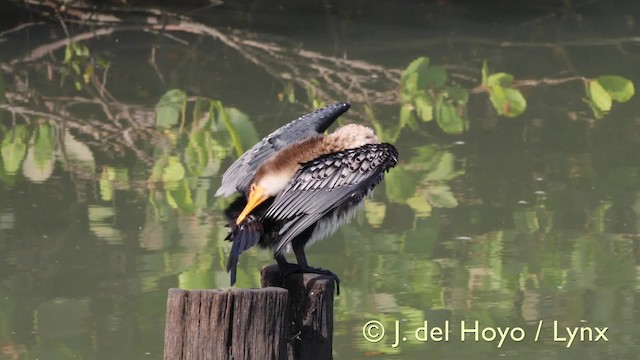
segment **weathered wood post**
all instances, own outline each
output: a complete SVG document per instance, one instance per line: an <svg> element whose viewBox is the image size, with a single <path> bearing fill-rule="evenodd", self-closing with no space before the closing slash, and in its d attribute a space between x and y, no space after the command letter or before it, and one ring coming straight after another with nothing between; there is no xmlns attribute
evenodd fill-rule
<svg viewBox="0 0 640 360"><path fill-rule="evenodd" d="M334 281L330 276L310 273L298 274L292 274L283 279L276 264L267 266L262 269L262 284L263 288L276 286L286 288L289 293L289 325L287 330L288 360L332 360L333 317Z"/></svg>
<svg viewBox="0 0 640 360"><path fill-rule="evenodd" d="M164 352L164 360L184 360L231 359L235 360L266 359L282 360L287 359L286 333L288 321L288 291L280 288L264 288L260 289L204 290L192 290L170 289L167 304Z"/></svg>

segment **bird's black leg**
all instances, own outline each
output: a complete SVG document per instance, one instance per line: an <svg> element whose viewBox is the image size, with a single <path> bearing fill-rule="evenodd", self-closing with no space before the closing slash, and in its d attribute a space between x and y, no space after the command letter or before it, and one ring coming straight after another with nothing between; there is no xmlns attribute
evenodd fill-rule
<svg viewBox="0 0 640 360"><path fill-rule="evenodd" d="M340 282L339 278L336 274L329 270L320 268L310 267L307 262L306 256L304 252L304 244L293 242L292 246L299 266L299 272L306 272L327 275L333 278L336 284L337 296L340 292L339 288Z"/></svg>
<svg viewBox="0 0 640 360"><path fill-rule="evenodd" d="M282 276L285 277L293 273L302 272L299 265L297 264L293 264L288 262L285 257L284 254L280 253L276 253L274 256L279 268L279 270Z"/></svg>

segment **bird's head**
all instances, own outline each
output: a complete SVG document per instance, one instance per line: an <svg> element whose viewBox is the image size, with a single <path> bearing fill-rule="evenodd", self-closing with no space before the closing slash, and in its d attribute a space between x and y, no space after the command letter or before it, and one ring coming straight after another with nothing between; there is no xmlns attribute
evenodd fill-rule
<svg viewBox="0 0 640 360"><path fill-rule="evenodd" d="M270 198L275 196L284 189L290 179L290 175L283 172L272 172L268 173L259 173L250 187L249 198L248 196L247 204L236 220L236 224L240 224L245 219L248 214L265 201Z"/></svg>

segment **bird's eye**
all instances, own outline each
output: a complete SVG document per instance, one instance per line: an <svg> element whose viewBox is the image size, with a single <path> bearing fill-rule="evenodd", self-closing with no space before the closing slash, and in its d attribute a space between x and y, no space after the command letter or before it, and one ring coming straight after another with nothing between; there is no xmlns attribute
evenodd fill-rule
<svg viewBox="0 0 640 360"><path fill-rule="evenodd" d="M252 184L250 188L251 193L252 192L255 191L256 185L254 184Z"/></svg>

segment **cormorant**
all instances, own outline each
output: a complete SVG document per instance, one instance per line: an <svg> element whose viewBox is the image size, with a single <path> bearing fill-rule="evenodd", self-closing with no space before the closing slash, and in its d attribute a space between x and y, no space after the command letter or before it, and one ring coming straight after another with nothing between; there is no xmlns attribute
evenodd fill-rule
<svg viewBox="0 0 640 360"><path fill-rule="evenodd" d="M229 223L229 232L226 239L233 242L227 265L227 271L231 273L231 286L236 282L236 268L239 255L256 244L264 248L272 248L283 275L292 271L330 274L339 285L339 278L329 270L309 267L304 251L305 247L332 234L352 217L363 203L364 199L383 178L385 172L397 164L398 151L392 144L380 143L372 129L361 125L352 124L341 127L327 137L321 135L338 117L349 109L349 103L337 103L317 110L301 117L276 130L246 152L223 174L222 183L215 196L228 196L237 191L241 195L224 211ZM284 254L292 249L295 254L298 266L287 263Z"/></svg>

